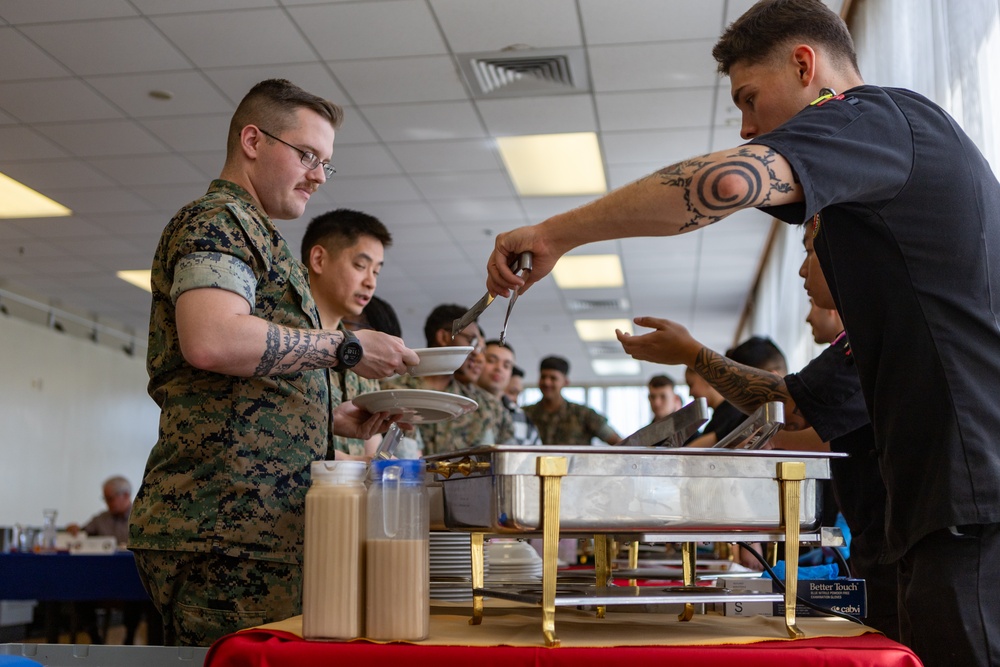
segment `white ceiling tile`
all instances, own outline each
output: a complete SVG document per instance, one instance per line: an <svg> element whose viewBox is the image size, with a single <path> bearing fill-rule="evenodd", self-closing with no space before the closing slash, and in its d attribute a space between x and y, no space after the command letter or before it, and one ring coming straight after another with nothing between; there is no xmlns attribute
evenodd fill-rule
<svg viewBox="0 0 1000 667"><path fill-rule="evenodd" d="M596 94L596 101L600 126L603 131L672 128L689 128L706 127L712 124L711 116L713 88L698 88L700 89Z"/></svg>
<svg viewBox="0 0 1000 667"><path fill-rule="evenodd" d="M343 60L385 57L430 55L446 54L447 50L432 14L423 0L390 0L381 2L348 3L302 7L289 7L288 11L323 60Z"/></svg>
<svg viewBox="0 0 1000 667"><path fill-rule="evenodd" d="M131 120L110 120L73 123L43 124L35 126L36 130L64 148L71 154L81 157L90 157L141 154L150 154L166 152L167 148L158 139L136 122Z"/></svg>
<svg viewBox="0 0 1000 667"><path fill-rule="evenodd" d="M147 21L141 18L120 18L107 20L28 26L21 28L25 35L76 74L83 75L124 73L181 69L190 64L177 49L172 45Z"/></svg>
<svg viewBox="0 0 1000 667"><path fill-rule="evenodd" d="M168 213L116 213L104 214L96 217L91 221L112 235L120 237L134 237L148 238L154 235L157 239L173 214L184 202L177 202ZM203 195L207 188L207 182L197 196ZM149 255L147 263L151 262L153 255Z"/></svg>
<svg viewBox="0 0 1000 667"><path fill-rule="evenodd" d="M28 40L19 32L11 28L0 28L0 61L5 64L0 71L0 80L28 80L53 77L65 77L70 73L55 60Z"/></svg>
<svg viewBox="0 0 1000 667"><path fill-rule="evenodd" d="M195 183L179 185L138 185L132 188L133 192L147 202L156 210L173 211L202 196L207 189L208 182L203 179Z"/></svg>
<svg viewBox="0 0 1000 667"><path fill-rule="evenodd" d="M103 98L79 80L71 79L49 79L41 81L0 83L0 107L14 117L26 122L78 121L83 120L119 118L123 115Z"/></svg>
<svg viewBox="0 0 1000 667"><path fill-rule="evenodd" d="M217 85L227 95L234 105L238 104L254 85L264 80L275 78L286 79L307 91L343 106L346 96L324 64L317 62L293 63L279 65L260 65L236 67L203 69L203 73Z"/></svg>
<svg viewBox="0 0 1000 667"><path fill-rule="evenodd" d="M231 10L265 7L275 7L278 3L274 0L212 0L208 2L204 0L130 0L141 12L147 15L151 15Z"/></svg>
<svg viewBox="0 0 1000 667"><path fill-rule="evenodd" d="M448 222L465 220L484 221L493 222L495 227L497 222L524 219L524 211L516 197L491 198L480 197L472 198L464 197L455 199L434 201L429 203L440 217L442 221Z"/></svg>
<svg viewBox="0 0 1000 667"><path fill-rule="evenodd" d="M348 201L356 203L367 202L400 202L420 200L421 196L409 179L401 176L387 176L385 177L336 177L327 183L325 187L335 202Z"/></svg>
<svg viewBox="0 0 1000 667"><path fill-rule="evenodd" d="M420 57L331 62L330 66L345 90L356 105L433 101L462 100L468 98L450 57L444 56Z"/></svg>
<svg viewBox="0 0 1000 667"><path fill-rule="evenodd" d="M35 131L24 126L1 126L0 131L0 161L7 162L12 160L53 158L66 156L65 151Z"/></svg>
<svg viewBox="0 0 1000 667"><path fill-rule="evenodd" d="M540 97L485 100L478 101L477 105L491 134L495 136L557 133L596 131L597 127L592 97L578 94Z"/></svg>
<svg viewBox="0 0 1000 667"><path fill-rule="evenodd" d="M150 20L199 67L218 67L261 64L291 63L313 61L315 56L297 28L281 9L246 9L236 12L206 13L155 17Z"/></svg>
<svg viewBox="0 0 1000 667"><path fill-rule="evenodd" d="M128 114L135 117L157 117L221 113L226 112L231 114L235 107L222 95L199 73L192 71L183 72L155 73L136 75L96 76L88 77L87 81ZM153 98L148 94L154 90L169 91L173 97L168 100Z"/></svg>
<svg viewBox="0 0 1000 667"><path fill-rule="evenodd" d="M150 211L150 205L126 188L96 188L83 190L68 190L53 189L46 194L76 212L82 214L90 214L133 211L137 212Z"/></svg>
<svg viewBox="0 0 1000 667"><path fill-rule="evenodd" d="M412 176L413 183L428 200L445 199L460 199L468 197L502 197L512 195L513 193L510 183L504 172L497 170L493 171L444 174L417 174Z"/></svg>
<svg viewBox="0 0 1000 667"><path fill-rule="evenodd" d="M187 152L182 156L190 162L210 178L217 178L221 171L224 165L226 154L226 150L223 148L215 151Z"/></svg>
<svg viewBox="0 0 1000 667"><path fill-rule="evenodd" d="M660 162L609 165L607 170L608 184L609 189L617 189L655 172L665 165Z"/></svg>
<svg viewBox="0 0 1000 667"><path fill-rule="evenodd" d="M117 184L82 160L72 159L53 160L23 161L6 165L0 162L0 169L8 176L34 189L43 192L52 188L71 188L112 187Z"/></svg>
<svg viewBox="0 0 1000 667"><path fill-rule="evenodd" d="M131 186L200 183L204 182L204 176L191 164L175 155L165 154L166 155L96 158L89 160L90 164L123 185Z"/></svg>
<svg viewBox="0 0 1000 667"><path fill-rule="evenodd" d="M389 151L382 144L363 144L361 145L335 145L332 159L331 161L337 169L337 177L350 176L372 176L379 175L400 174L402 171Z"/></svg>
<svg viewBox="0 0 1000 667"><path fill-rule="evenodd" d="M88 0L84 2L66 2L66 0L6 0L0 7L0 17L12 24L26 24L39 22L74 21L136 15L136 10L125 0Z"/></svg>
<svg viewBox="0 0 1000 667"><path fill-rule="evenodd" d="M80 216L59 218L40 218L20 220L13 223L31 233L36 240L46 240L72 238L103 237L104 230ZM33 255L39 257L52 257L61 256L66 253L56 248L46 250L35 246L23 255L29 258Z"/></svg>
<svg viewBox="0 0 1000 667"><path fill-rule="evenodd" d="M438 140L471 138L480 138L486 136L474 105L469 101L457 102L366 106L360 107L359 111L367 120L381 139L385 142Z"/></svg>
<svg viewBox="0 0 1000 667"><path fill-rule="evenodd" d="M476 171L501 169L502 165L496 154L494 140L459 140L457 141L430 141L399 143L390 143L386 146L407 172L414 173L459 171Z"/></svg>
<svg viewBox="0 0 1000 667"><path fill-rule="evenodd" d="M457 53L498 51L510 46L519 45L541 48L581 45L580 21L574 0L549 0L545 2L534 0L506 0L499 2L492 0L431 0L431 5L452 50Z"/></svg>
<svg viewBox="0 0 1000 667"><path fill-rule="evenodd" d="M723 14L724 0L701 0L694 2L687 0L617 0L610 2L603 0L580 0L581 13L587 42L591 45L655 41L717 38L723 29Z"/></svg>
<svg viewBox="0 0 1000 667"><path fill-rule="evenodd" d="M666 42L592 47L589 51L593 89L597 92L701 87L715 85L718 79L715 62L711 55L711 48L715 41L692 40L680 42ZM673 63L672 67L663 67L664 62Z"/></svg>
<svg viewBox="0 0 1000 667"><path fill-rule="evenodd" d="M697 128L681 130L661 130L606 132L602 133L602 145L606 162L610 165L659 162L661 167L669 165L690 157L709 152L709 128Z"/></svg>
<svg viewBox="0 0 1000 667"><path fill-rule="evenodd" d="M141 125L172 149L179 152L194 151L201 151L214 146L221 151L225 150L231 114L212 114L167 118L149 118L141 121Z"/></svg>
<svg viewBox="0 0 1000 667"><path fill-rule="evenodd" d="M529 219L539 222L557 214L565 212L593 201L597 197L591 196L583 197L527 197L522 199L523 205Z"/></svg>
<svg viewBox="0 0 1000 667"><path fill-rule="evenodd" d="M427 203L422 202L378 203L369 202L362 206L363 211L380 219L395 236L402 228L437 222L437 216Z"/></svg>

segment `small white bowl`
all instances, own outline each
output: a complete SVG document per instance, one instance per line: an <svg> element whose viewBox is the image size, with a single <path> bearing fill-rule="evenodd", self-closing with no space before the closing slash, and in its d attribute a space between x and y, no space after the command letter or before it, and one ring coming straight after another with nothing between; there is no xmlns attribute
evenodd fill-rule
<svg viewBox="0 0 1000 667"><path fill-rule="evenodd" d="M474 349L472 346L452 346L448 347L422 348L413 350L420 358L418 365L408 367L408 374L414 377L436 375L444 375L452 373L459 368Z"/></svg>

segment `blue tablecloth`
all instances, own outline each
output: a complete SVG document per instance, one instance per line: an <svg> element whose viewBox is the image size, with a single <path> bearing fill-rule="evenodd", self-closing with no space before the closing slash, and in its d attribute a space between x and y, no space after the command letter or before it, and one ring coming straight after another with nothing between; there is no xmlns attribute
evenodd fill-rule
<svg viewBox="0 0 1000 667"><path fill-rule="evenodd" d="M0 553L0 600L34 599L42 601L125 600L148 600L148 596L141 583L132 553L125 551L109 555L71 555L67 553L41 554Z"/></svg>

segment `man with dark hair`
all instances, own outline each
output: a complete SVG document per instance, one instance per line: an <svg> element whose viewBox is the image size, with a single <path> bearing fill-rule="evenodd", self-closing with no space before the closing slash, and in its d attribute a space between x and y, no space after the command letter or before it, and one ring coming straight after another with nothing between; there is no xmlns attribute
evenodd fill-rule
<svg viewBox="0 0 1000 667"><path fill-rule="evenodd" d="M385 381L383 385L388 388L422 389L447 392L468 397L478 402L478 410L448 421L419 425L413 434L422 445L424 455L443 453L480 445L509 444L512 440L514 431L510 414L494 396L481 388L476 383L483 369L483 334L477 322L473 322L455 336L451 334L452 323L466 314L467 308L452 304L444 304L435 308L426 319L424 330L428 347L470 346L474 349L455 373L443 375L416 377L405 375Z"/></svg>
<svg viewBox="0 0 1000 667"><path fill-rule="evenodd" d="M503 296L545 277L563 254L581 244L625 237L674 235L707 226L743 209L757 207L789 223L811 225L816 231L815 247L846 327L876 439L881 471L887 488L886 561L899 559L901 636L927 666L1000 664L1000 596L984 594L1000 577L1000 462L996 441L1000 422L1000 299L1000 184L975 144L943 109L914 92L865 84L858 70L851 37L844 22L820 0L761 0L727 29L713 51L721 72L730 76L732 97L743 116L741 135L750 143L681 162L540 224L499 234L487 264L489 292ZM525 251L533 251L533 270L524 278L511 272L508 264Z"/></svg>
<svg viewBox="0 0 1000 667"><path fill-rule="evenodd" d="M516 405L518 404L520 396L524 389L524 380L525 374L523 369L516 365L512 368L511 377L504 391L504 394L510 402Z"/></svg>
<svg viewBox="0 0 1000 667"><path fill-rule="evenodd" d="M152 262L152 300L148 350L149 392L161 409L160 428L130 518L130 542L143 582L163 615L166 644L208 645L221 636L251 626L300 614L304 503L311 463L326 456L331 434L367 438L388 428L387 414L372 415L348 402L332 407L328 371L351 367L362 377L377 378L404 371L419 358L397 338L369 330L350 337L342 331L322 330L305 272L272 220L299 218L311 196L334 171L329 162L342 109L284 80L268 80L255 85L239 104L230 126L225 166L206 195L180 209L164 230Z"/></svg>
<svg viewBox="0 0 1000 667"><path fill-rule="evenodd" d="M349 331L344 319L359 317L373 298L378 276L384 264L384 250L392 244L391 234L380 220L368 214L348 209L337 209L315 217L306 228L301 246L301 259L309 274L309 284L318 309L322 329ZM360 394L380 390L379 380L365 378L348 369L331 376L331 390L337 403L348 402ZM374 453L381 439L378 435L365 440L334 435L326 458L363 458Z"/></svg>
<svg viewBox="0 0 1000 667"><path fill-rule="evenodd" d="M672 378L664 374L659 374L651 377L647 384L648 394L648 399L654 422L664 418L682 407L680 398L675 392L675 384Z"/></svg>
<svg viewBox="0 0 1000 667"><path fill-rule="evenodd" d="M524 407L524 411L535 425L544 444L575 445L590 445L595 437L611 445L617 444L622 438L608 423L607 418L587 406L567 401L563 398L561 392L569 383L568 377L570 365L567 359L556 356L548 356L541 360L540 367L539 389L542 393L542 400L534 405Z"/></svg>
<svg viewBox="0 0 1000 667"><path fill-rule="evenodd" d="M741 363L765 371L775 373L782 376L787 374L787 362L783 353L771 339L763 336L752 336L728 351L725 355Z"/></svg>
<svg viewBox="0 0 1000 667"><path fill-rule="evenodd" d="M513 348L507 343L494 339L486 342L484 354L484 368L478 379L478 386L500 401L512 418L514 432L512 444L527 445L542 445L537 429L517 402L509 399L505 392L513 376L515 355Z"/></svg>

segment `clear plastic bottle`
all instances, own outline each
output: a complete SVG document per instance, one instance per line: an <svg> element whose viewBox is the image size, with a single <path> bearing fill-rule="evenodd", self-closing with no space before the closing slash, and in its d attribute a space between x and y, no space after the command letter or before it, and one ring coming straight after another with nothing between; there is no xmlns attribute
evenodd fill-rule
<svg viewBox="0 0 1000 667"><path fill-rule="evenodd" d="M56 549L57 533L56 521L58 513L56 509L45 509L43 512L43 525L40 533L38 537L38 551L45 553L55 553Z"/></svg>
<svg viewBox="0 0 1000 667"><path fill-rule="evenodd" d="M364 636L364 559L366 490L364 484L367 466L364 461L316 461L311 466L312 483L306 497L304 547L303 597L303 636L308 639L350 639Z"/></svg>
<svg viewBox="0 0 1000 667"><path fill-rule="evenodd" d="M384 460L372 462L367 508L368 512L366 552L366 638L382 640L419 640L429 635L429 516L428 497L424 481L425 471L423 460Z"/></svg>

